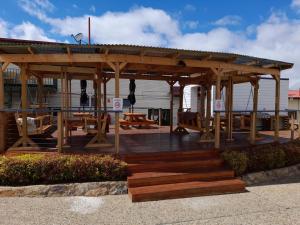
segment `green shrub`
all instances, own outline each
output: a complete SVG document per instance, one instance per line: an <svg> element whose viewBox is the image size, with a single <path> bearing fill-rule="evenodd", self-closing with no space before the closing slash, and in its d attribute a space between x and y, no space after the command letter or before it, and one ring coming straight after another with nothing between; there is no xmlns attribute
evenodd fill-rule
<svg viewBox="0 0 300 225"><path fill-rule="evenodd" d="M300 146L299 142L295 141L283 145L283 149L286 155L287 165L292 165L300 163Z"/></svg>
<svg viewBox="0 0 300 225"><path fill-rule="evenodd" d="M75 182L90 182L97 181L120 180L124 180L127 175L127 164L110 156L55 156L31 155L27 154L27 155L0 159L0 185L19 185L42 184L64 183Z"/></svg>
<svg viewBox="0 0 300 225"><path fill-rule="evenodd" d="M273 145L269 144L269 145L258 146L248 151L248 171L251 172L267 170L283 167L286 165L286 155L284 151L280 145Z"/></svg>
<svg viewBox="0 0 300 225"><path fill-rule="evenodd" d="M244 152L234 151L225 151L222 155L223 158L230 167L234 170L236 175L241 175L246 171L247 167L248 160L247 156Z"/></svg>

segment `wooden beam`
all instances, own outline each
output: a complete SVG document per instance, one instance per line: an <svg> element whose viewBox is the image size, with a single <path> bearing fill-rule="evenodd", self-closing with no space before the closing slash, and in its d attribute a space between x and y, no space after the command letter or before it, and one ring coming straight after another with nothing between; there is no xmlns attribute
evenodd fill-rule
<svg viewBox="0 0 300 225"><path fill-rule="evenodd" d="M31 47L28 47L27 49L30 54L34 55L35 54Z"/></svg>
<svg viewBox="0 0 300 225"><path fill-rule="evenodd" d="M147 56L141 57L138 55L112 54L107 55L103 54L72 54L72 60L74 63L87 62L93 63L106 62L116 62L137 63L142 64L165 65L171 65L175 66L178 64L178 60L165 57L159 57ZM234 71L253 72L253 73L268 74L279 75L279 69L256 67L258 66L250 66L223 62L210 60L211 61L203 60L183 59L183 61L187 67L212 68L216 68L229 69ZM68 54L37 54L33 55L23 54L0 54L0 61L6 61L14 63L32 63L36 62L43 63L53 63L57 62L60 63L67 62L65 63L71 62L69 58Z"/></svg>
<svg viewBox="0 0 300 225"><path fill-rule="evenodd" d="M29 65L29 66L30 71L34 71L51 72L60 73L61 71L61 66L47 65L36 65L32 64L34 65ZM85 67L66 66L65 67L65 71L69 73L89 74L95 74L96 72L96 68L86 67Z"/></svg>
<svg viewBox="0 0 300 225"><path fill-rule="evenodd" d="M11 62L5 62L2 66L2 72L4 72L8 67L10 63Z"/></svg>

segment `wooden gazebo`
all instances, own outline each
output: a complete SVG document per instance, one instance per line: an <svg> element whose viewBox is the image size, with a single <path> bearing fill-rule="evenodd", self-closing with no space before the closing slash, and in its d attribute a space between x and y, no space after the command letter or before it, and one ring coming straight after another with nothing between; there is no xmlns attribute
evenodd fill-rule
<svg viewBox="0 0 300 225"><path fill-rule="evenodd" d="M27 126L27 81L31 75L37 78L39 87L41 87L43 78L61 79L62 95L61 107L62 112L58 114L58 150L62 149L64 142L64 136L68 135L63 118L67 116L67 110L70 105L70 98L68 94L70 89L70 81L74 79L94 81L97 95L101 97L102 91L106 97L106 84L109 79L115 79L115 97L119 98L119 79L158 80L169 82L172 97L173 87L177 82L180 86L180 109L184 108L182 103L183 89L186 85L196 84L202 86L207 100L205 129L204 139L212 136L207 134L211 132L210 125L211 116L210 107L212 86L214 85L216 100L221 100L221 89L226 86L226 131L228 139L232 139L233 116L232 107L233 85L238 83L249 82L254 86L253 107L251 121L251 142L255 143L256 128L255 124L257 111L258 93L258 79L264 75L271 75L276 82L275 97L275 139L279 139L280 83L280 74L281 70L292 68L293 64L279 61L228 53L197 51L128 45L77 45L62 43L55 43L6 39L0 39L0 108L4 111L4 88L3 73L9 64L13 63L21 68L22 94L22 116L24 124L22 128L23 135L16 146L29 147L35 145L28 135ZM214 111L214 145L216 149L220 148L220 125L221 111ZM119 152L119 112L115 112L115 151ZM3 137L5 128L1 126L0 151L4 150L4 142ZM101 104L101 98L97 98L98 108L102 105L106 110L106 101ZM170 108L173 109L173 96L170 103ZM171 132L174 126L171 121ZM171 109L171 119L174 113ZM101 138L99 134L99 145ZM103 83L103 90L100 89ZM99 115L99 125L101 119Z"/></svg>

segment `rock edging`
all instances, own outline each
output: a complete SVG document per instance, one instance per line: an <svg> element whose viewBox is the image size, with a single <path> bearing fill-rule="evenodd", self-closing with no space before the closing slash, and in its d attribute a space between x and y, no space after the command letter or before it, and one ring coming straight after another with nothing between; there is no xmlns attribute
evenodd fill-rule
<svg viewBox="0 0 300 225"><path fill-rule="evenodd" d="M287 178L289 177L300 176L300 164L297 164L297 165L281 168L272 170L259 172L247 174L241 177L241 179L245 181L247 186L250 186L260 184L267 182L272 182L281 179Z"/></svg>
<svg viewBox="0 0 300 225"><path fill-rule="evenodd" d="M108 182L102 182L80 183L63 184L45 185L37 185L16 187L12 187L0 186L0 197L53 197L76 196L94 196L92 197L107 195L112 195L127 194L127 181L110 181Z"/></svg>

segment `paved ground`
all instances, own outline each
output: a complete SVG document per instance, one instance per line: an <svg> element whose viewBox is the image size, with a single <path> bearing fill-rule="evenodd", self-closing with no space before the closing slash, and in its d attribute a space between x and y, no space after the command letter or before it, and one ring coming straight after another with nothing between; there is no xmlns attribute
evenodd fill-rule
<svg viewBox="0 0 300 225"><path fill-rule="evenodd" d="M210 224L216 225L222 224L235 225L237 224L254 225L295 225L300 224L300 179L291 179L290 183L252 187L248 188L248 192L239 194L170 200L156 202L136 203L131 203L127 195L119 196L107 196L99 198L76 197L62 198L0 198L0 225L16 225L27 224L46 225L70 224L74 225L81 224L123 224L137 225L140 224Z"/></svg>

